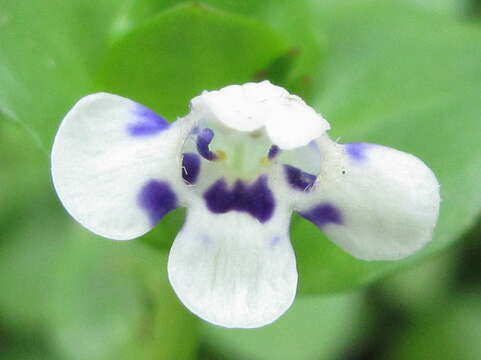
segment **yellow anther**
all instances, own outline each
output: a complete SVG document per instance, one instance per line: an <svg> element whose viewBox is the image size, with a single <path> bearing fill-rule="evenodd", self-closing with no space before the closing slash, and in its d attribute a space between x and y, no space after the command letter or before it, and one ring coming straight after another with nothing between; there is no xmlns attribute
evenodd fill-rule
<svg viewBox="0 0 481 360"><path fill-rule="evenodd" d="M260 163L263 165L267 165L269 162L270 161L268 157L263 157L262 159L261 157Z"/></svg>
<svg viewBox="0 0 481 360"><path fill-rule="evenodd" d="M217 150L215 151L216 157L216 161L221 161L226 159L227 158L227 154L223 151L221 150Z"/></svg>

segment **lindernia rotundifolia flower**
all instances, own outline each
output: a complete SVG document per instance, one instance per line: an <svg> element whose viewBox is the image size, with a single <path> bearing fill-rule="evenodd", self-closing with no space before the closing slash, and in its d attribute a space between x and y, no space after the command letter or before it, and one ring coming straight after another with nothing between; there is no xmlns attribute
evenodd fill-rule
<svg viewBox="0 0 481 360"><path fill-rule="evenodd" d="M439 208L439 185L432 171L415 156L380 145L365 143L340 144L328 138L329 123L298 97L267 81L228 86L218 91L206 91L191 100L189 114L171 123L147 108L129 99L105 93L99 93L83 97L64 118L56 136L52 152L52 176L58 196L69 213L81 224L96 234L115 240L127 240L141 236L153 228L166 213L178 207L187 207L186 219L171 248L168 261L168 275L175 292L186 307L204 320L226 327L255 328L273 322L289 308L295 296L297 284L296 261L289 237L289 224L293 210L313 223L340 247L355 257L367 260L393 260L406 257L422 247L431 239Z"/></svg>

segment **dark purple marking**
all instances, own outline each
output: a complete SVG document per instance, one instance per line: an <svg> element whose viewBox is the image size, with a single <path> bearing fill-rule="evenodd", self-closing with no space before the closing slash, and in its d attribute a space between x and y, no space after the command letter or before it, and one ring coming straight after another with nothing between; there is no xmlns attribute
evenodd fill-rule
<svg viewBox="0 0 481 360"><path fill-rule="evenodd" d="M288 182L294 189L302 191L306 191L310 190L313 186L317 178L317 176L304 172L297 168L290 165L284 165L284 169L286 177Z"/></svg>
<svg viewBox="0 0 481 360"><path fill-rule="evenodd" d="M197 150L201 156L207 160L211 161L216 159L217 157L215 153L211 151L210 152L209 146L214 136L214 132L212 129L208 128L203 128L198 132L196 144L197 148Z"/></svg>
<svg viewBox="0 0 481 360"><path fill-rule="evenodd" d="M169 184L166 182L155 180L149 180L142 188L138 196L138 203L147 213L150 219L151 225L155 226L163 217L166 214L177 207L177 199Z"/></svg>
<svg viewBox="0 0 481 360"><path fill-rule="evenodd" d="M134 114L137 118L137 122L132 124L128 124L128 132L133 136L151 136L168 129L170 125L165 119L148 108L140 104L137 104L134 109Z"/></svg>
<svg viewBox="0 0 481 360"><path fill-rule="evenodd" d="M270 159L270 160L276 157L278 154L280 150L280 148L276 145L272 145L269 150L268 155L268 159Z"/></svg>
<svg viewBox="0 0 481 360"><path fill-rule="evenodd" d="M341 225L343 221L342 219L342 215L339 209L329 203L323 203L312 208L306 211L300 212L299 214L308 220L312 222L320 228L327 224L334 224Z"/></svg>
<svg viewBox="0 0 481 360"><path fill-rule="evenodd" d="M371 144L365 143L348 143L344 145L347 153L351 159L358 161L362 161L366 159L367 158L366 154L366 150L371 146Z"/></svg>
<svg viewBox="0 0 481 360"><path fill-rule="evenodd" d="M197 180L200 171L201 161L198 155L194 153L184 153L182 161L182 176L186 183L191 184L195 184Z"/></svg>
<svg viewBox="0 0 481 360"><path fill-rule="evenodd" d="M242 180L237 180L230 191L227 184L224 179L220 179L213 184L204 194L204 198L206 202L208 209L214 213L225 213L233 210L248 213L263 223L270 219L274 210L274 200L273 195L267 184L267 176L261 176L252 185L246 185Z"/></svg>

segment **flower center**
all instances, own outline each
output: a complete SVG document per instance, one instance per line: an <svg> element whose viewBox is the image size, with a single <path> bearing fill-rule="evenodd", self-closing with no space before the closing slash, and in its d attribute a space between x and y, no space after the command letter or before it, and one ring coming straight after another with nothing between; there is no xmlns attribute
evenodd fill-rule
<svg viewBox="0 0 481 360"><path fill-rule="evenodd" d="M210 174L214 174L217 178L223 177L229 182L233 182L237 180L251 180L256 178L261 174L266 173L272 164L272 160L279 154L278 148L271 144L266 134L261 130L250 132L230 129L220 124L216 124L212 122L205 122L196 127L190 135L184 146L183 153L189 155L183 166L189 167L195 154L198 158L199 165L202 169L202 175L210 178ZM190 175L186 173L184 168L184 179Z"/></svg>
<svg viewBox="0 0 481 360"><path fill-rule="evenodd" d="M272 143L263 128L253 131L242 131L234 130L213 122L201 122L199 126L195 127L185 143L183 150L183 163L182 174L185 181L191 185L211 184L222 177L227 183L233 184L238 181L251 182L268 173L273 165L284 165L287 182L297 181L298 186L308 186L319 173L320 169L320 151L314 142L304 146L290 150L282 150L276 145ZM199 174L202 179L198 182Z"/></svg>
<svg viewBox="0 0 481 360"><path fill-rule="evenodd" d="M296 191L309 191L313 186L320 171L320 152L315 142L290 150L283 150L271 141L263 128L252 131L241 131L232 129L213 121L200 121L188 137L183 147L182 175L185 182L204 201L207 208L213 213L219 214L233 211L242 212L248 214L262 223L269 221L276 208L276 193L273 189L273 185L283 180L292 189ZM282 171L278 171L280 165Z"/></svg>

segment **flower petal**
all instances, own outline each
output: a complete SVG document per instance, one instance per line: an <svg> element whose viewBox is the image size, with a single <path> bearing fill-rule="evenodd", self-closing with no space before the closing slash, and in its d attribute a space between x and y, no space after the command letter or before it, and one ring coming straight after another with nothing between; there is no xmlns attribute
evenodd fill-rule
<svg viewBox="0 0 481 360"><path fill-rule="evenodd" d="M202 120L215 121L233 130L250 132L264 128L272 143L283 149L291 149L305 145L322 134L330 128L329 123L318 114L299 97L289 94L286 90L267 81L257 83L248 83L241 85L232 85L215 91L205 92L191 101L192 115Z"/></svg>
<svg viewBox="0 0 481 360"><path fill-rule="evenodd" d="M411 254L426 244L432 238L432 232L438 216L440 198L438 182L430 169L419 159L412 155L379 145L360 143L340 145L329 140L326 136L320 143L322 157L321 164L321 173L313 191L298 196L297 209L302 216L316 224L334 242L355 257L367 260L376 260L399 259Z"/></svg>
<svg viewBox="0 0 481 360"><path fill-rule="evenodd" d="M55 139L51 157L53 182L59 197L65 207L74 218L88 229L102 236L119 240L135 238L150 230L166 213L176 207L182 200L184 184L182 179L181 150L184 140L192 126L186 118L171 124L144 106L119 96L103 93L99 93L83 97L65 117Z"/></svg>
<svg viewBox="0 0 481 360"><path fill-rule="evenodd" d="M288 227L290 212L285 206L282 210L277 208L273 218L266 223L261 223L247 213L233 211L222 214L211 213L201 202L189 209L185 225L175 240L170 252L168 265L169 279L176 293L187 308L200 317L212 323L226 327L247 328L259 327L271 323L286 311L293 301L296 292L297 276L295 259L288 235Z"/></svg>

